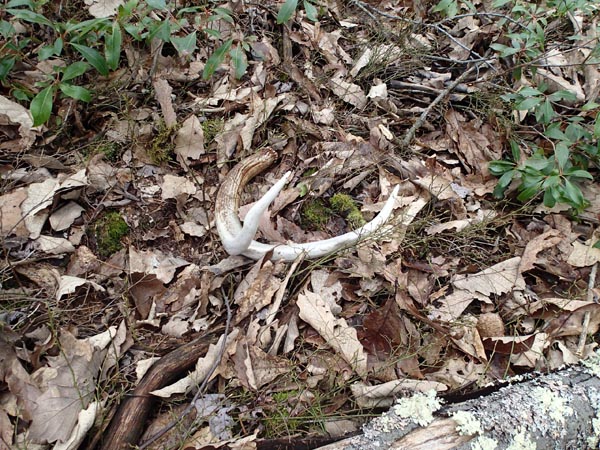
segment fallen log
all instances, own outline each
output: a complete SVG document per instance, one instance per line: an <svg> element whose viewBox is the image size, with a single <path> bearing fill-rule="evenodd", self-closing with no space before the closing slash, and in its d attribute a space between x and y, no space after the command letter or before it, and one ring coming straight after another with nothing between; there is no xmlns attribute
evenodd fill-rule
<svg viewBox="0 0 600 450"><path fill-rule="evenodd" d="M388 411L365 426L362 434L320 447L317 450L407 449L416 450L434 449L438 450L453 449L597 449L600 436L600 352L580 364L545 375L523 378L512 378L507 385L485 396L442 407L442 402L433 394L417 394L410 398L399 399Z"/></svg>

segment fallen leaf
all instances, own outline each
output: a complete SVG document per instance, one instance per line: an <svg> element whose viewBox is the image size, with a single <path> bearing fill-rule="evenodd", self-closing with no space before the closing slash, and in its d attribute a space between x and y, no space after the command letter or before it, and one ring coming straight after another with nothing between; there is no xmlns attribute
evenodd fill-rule
<svg viewBox="0 0 600 450"><path fill-rule="evenodd" d="M204 134L202 125L196 115L192 115L183 122L181 127L177 132L175 138L175 147L174 151L178 161L183 169L187 172L189 168L190 161L197 161L202 155L206 153L204 146Z"/></svg>
<svg viewBox="0 0 600 450"><path fill-rule="evenodd" d="M355 371L360 376L364 378L367 374L367 356L362 345L358 339L356 330L348 326L347 322L341 318L336 318L333 314L328 304L318 295L307 290L303 294L299 294L297 304L300 311L300 318L313 327L323 338Z"/></svg>
<svg viewBox="0 0 600 450"><path fill-rule="evenodd" d="M62 207L57 210L50 215L49 221L52 228L56 231L61 231L65 230L70 227L73 223L81 214L85 209L78 204L72 201L70 201Z"/></svg>
<svg viewBox="0 0 600 450"><path fill-rule="evenodd" d="M82 278L65 275L62 275L60 279L58 288L56 294L56 299L60 301L61 297L75 292L77 288L85 284L89 284L98 291L104 292L105 288L94 282L90 280L87 280Z"/></svg>
<svg viewBox="0 0 600 450"><path fill-rule="evenodd" d="M161 197L164 200L174 198L176 198L182 194L194 195L197 190L195 183L191 181L184 177L174 176L175 175L166 174L163 178Z"/></svg>

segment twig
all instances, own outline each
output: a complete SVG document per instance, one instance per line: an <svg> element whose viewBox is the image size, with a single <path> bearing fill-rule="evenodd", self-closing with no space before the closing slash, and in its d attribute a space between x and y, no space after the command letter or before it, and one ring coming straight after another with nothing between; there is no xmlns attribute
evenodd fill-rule
<svg viewBox="0 0 600 450"><path fill-rule="evenodd" d="M174 420L139 446L139 450L145 449L155 442L166 433L182 422L183 418L187 416L195 407L195 403L204 391L209 381L221 362L223 356L226 348L232 316L231 308L228 297L224 292L223 297L227 313L225 329L222 338L222 343L218 355L204 379L198 388L194 396L186 408L177 419Z"/></svg>
<svg viewBox="0 0 600 450"><path fill-rule="evenodd" d="M473 72L481 66L481 62L474 64L474 65L464 72L445 89L438 95L426 109L422 112L420 116L406 133L400 144L401 147L406 148L408 147L414 138L416 131L422 127L431 111L444 99L451 93L453 89L461 83Z"/></svg>

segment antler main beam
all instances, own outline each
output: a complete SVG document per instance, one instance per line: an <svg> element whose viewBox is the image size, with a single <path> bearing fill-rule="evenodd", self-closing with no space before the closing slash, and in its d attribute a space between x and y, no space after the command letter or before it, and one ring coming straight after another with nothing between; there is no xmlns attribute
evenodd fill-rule
<svg viewBox="0 0 600 450"><path fill-rule="evenodd" d="M290 180L292 175L289 171L277 182L272 186L262 198L253 205L246 215L243 226L238 217L238 211L241 193L244 187L252 178L266 169L277 159L277 153L271 149L265 149L254 154L238 163L226 176L217 195L215 207L215 218L217 230L226 251L231 255L243 255L257 260L263 257L268 251L273 251L272 260L294 261L301 253L310 259L318 258L351 246L371 235L381 227L389 218L393 210L399 186L395 187L380 213L370 222L355 230L333 238L307 243L293 243L273 245L261 243L254 240L258 228L260 217Z"/></svg>

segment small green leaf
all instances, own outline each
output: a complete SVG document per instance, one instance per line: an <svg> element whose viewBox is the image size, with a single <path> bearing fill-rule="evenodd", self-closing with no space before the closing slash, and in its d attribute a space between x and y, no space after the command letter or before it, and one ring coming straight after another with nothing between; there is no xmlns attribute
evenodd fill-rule
<svg viewBox="0 0 600 450"><path fill-rule="evenodd" d="M68 81L73 79L84 74L89 68L89 64L83 61L78 61L68 66L63 70L63 74L61 80L64 81Z"/></svg>
<svg viewBox="0 0 600 450"><path fill-rule="evenodd" d="M307 18L311 21L316 22L318 19L318 13L317 9L311 2L307 0L303 0L303 3Z"/></svg>
<svg viewBox="0 0 600 450"><path fill-rule="evenodd" d="M593 248L600 248L600 240L599 240L595 242L593 246Z"/></svg>
<svg viewBox="0 0 600 450"><path fill-rule="evenodd" d="M565 167L569 159L570 153L568 146L563 142L561 141L556 144L555 149L555 159L557 163L560 170L562 171Z"/></svg>
<svg viewBox="0 0 600 450"><path fill-rule="evenodd" d="M597 139L600 138L600 114L599 112L596 116L595 120L594 125L593 137Z"/></svg>
<svg viewBox="0 0 600 450"><path fill-rule="evenodd" d="M90 47L75 43L71 43L71 46L77 50L102 76L107 76L109 72L108 66L104 57L97 50Z"/></svg>
<svg viewBox="0 0 600 450"><path fill-rule="evenodd" d="M296 10L297 6L298 0L286 0L280 9L277 18L277 24L285 23L292 17Z"/></svg>
<svg viewBox="0 0 600 450"><path fill-rule="evenodd" d="M240 45L237 45L231 49L230 54L231 57L236 79L240 79L246 72L248 65L246 53L243 50Z"/></svg>
<svg viewBox="0 0 600 450"><path fill-rule="evenodd" d="M44 124L49 118L51 114L53 105L53 98L57 88L53 85L50 85L45 88L36 95L32 100L30 106L30 111L34 121L33 125L38 126Z"/></svg>
<svg viewBox="0 0 600 450"><path fill-rule="evenodd" d="M80 86L73 85L65 83L60 83L59 87L62 92L67 96L78 100L86 102L90 102L92 98L90 91Z"/></svg>
<svg viewBox="0 0 600 450"><path fill-rule="evenodd" d="M186 36L182 37L175 36L171 36L171 42L177 51L179 56L182 57L190 56L196 50L197 46L196 44L197 40L197 35L195 30L194 32Z"/></svg>
<svg viewBox="0 0 600 450"><path fill-rule="evenodd" d="M116 70L118 68L120 59L122 40L122 31L120 25L118 21L113 21L111 33L106 35L105 42L105 56L107 63L108 67L112 70Z"/></svg>
<svg viewBox="0 0 600 450"><path fill-rule="evenodd" d="M214 52L208 59L204 68L203 73L203 79L206 80L210 78L215 72L218 67L223 61L226 54L233 42L233 39L230 39L217 48Z"/></svg>

